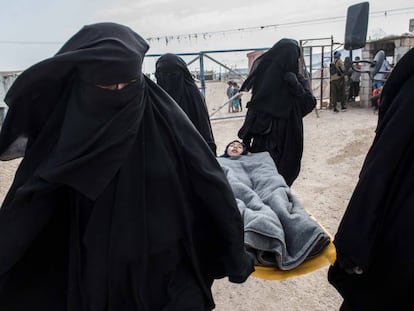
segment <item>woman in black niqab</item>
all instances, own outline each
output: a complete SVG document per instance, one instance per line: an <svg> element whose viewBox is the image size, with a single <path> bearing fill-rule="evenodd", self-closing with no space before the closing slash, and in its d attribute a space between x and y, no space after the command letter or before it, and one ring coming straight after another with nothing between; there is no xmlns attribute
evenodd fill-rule
<svg viewBox="0 0 414 311"><path fill-rule="evenodd" d="M111 23L100 23L84 27L68 41L56 55L29 68L14 82L5 99L9 109L0 137L0 159L7 160L23 157L0 211L0 310L91 310L210 310L215 307L210 288L214 279L228 276L230 281L240 283L245 281L253 269L252 262L244 250L242 221L229 185L213 154L185 115L160 88L141 73L141 64L149 45L128 27Z"/></svg>
<svg viewBox="0 0 414 311"><path fill-rule="evenodd" d="M184 60L175 54L167 53L159 58L156 63L156 70L155 75L157 80L157 84L161 86L176 102L186 114L210 147L215 156L216 154L216 146L210 122L208 111L204 97L200 92Z"/></svg>
<svg viewBox="0 0 414 311"><path fill-rule="evenodd" d="M328 277L330 282L344 298L341 310L414 310L414 302L412 298L414 273L414 250L411 239L414 235L414 128L413 124L414 106L413 90L414 86L414 49L410 49L396 65L384 86L381 97L376 135L363 164L358 181L347 208L340 223L334 241L337 252L337 259L334 265L330 267Z"/></svg>
<svg viewBox="0 0 414 311"><path fill-rule="evenodd" d="M262 55L254 62L250 74L241 86L241 91L252 91L252 96L247 105L248 111L243 125L237 134L248 147L251 153L268 151L273 159L279 172L285 179L290 187L299 174L303 148L303 117L313 110L316 104L316 100L307 86L305 79L299 73L299 65L300 49L297 42L291 39L281 39L270 49Z"/></svg>

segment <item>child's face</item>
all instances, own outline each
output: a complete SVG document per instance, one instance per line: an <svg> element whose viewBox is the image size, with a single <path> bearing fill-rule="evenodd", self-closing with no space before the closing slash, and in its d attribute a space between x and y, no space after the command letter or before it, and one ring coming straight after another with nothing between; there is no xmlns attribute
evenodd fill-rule
<svg viewBox="0 0 414 311"><path fill-rule="evenodd" d="M238 156L242 154L244 149L242 144L238 142L233 142L228 146L227 151L227 153L230 157L234 156Z"/></svg>

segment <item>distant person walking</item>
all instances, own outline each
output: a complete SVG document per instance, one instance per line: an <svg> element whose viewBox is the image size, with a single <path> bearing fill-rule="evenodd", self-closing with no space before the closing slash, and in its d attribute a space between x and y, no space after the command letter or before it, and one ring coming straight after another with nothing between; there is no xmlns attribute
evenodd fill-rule
<svg viewBox="0 0 414 311"><path fill-rule="evenodd" d="M352 69L352 66L351 68L350 83L350 87L349 92L348 101L353 102L354 102L356 97L359 96L360 86L361 72ZM360 70L361 68L361 64L357 63L353 65L355 69ZM360 60L360 56L356 56L355 59L356 62Z"/></svg>
<svg viewBox="0 0 414 311"><path fill-rule="evenodd" d="M340 102L341 110L346 111L345 98L345 80L344 75L345 69L344 64L341 59L341 54L339 51L335 51L333 57L333 61L330 65L330 97L331 107L334 112L338 112L337 105Z"/></svg>
<svg viewBox="0 0 414 311"><path fill-rule="evenodd" d="M352 60L350 56L346 56L343 63L344 63L344 100L348 100L350 92L350 88L351 80L350 78L353 70L352 69Z"/></svg>
<svg viewBox="0 0 414 311"><path fill-rule="evenodd" d="M239 93L240 91L240 89L237 83L235 82L233 82L233 89L232 96L239 94L237 97L233 99L232 103L233 107L233 112L237 112L242 111L241 104L241 96Z"/></svg>
<svg viewBox="0 0 414 311"><path fill-rule="evenodd" d="M228 111L229 113L234 111L233 106L233 102L231 101L230 100L233 95L233 82L231 81L229 81L227 82L228 86L226 90L226 94L229 101L228 106Z"/></svg>

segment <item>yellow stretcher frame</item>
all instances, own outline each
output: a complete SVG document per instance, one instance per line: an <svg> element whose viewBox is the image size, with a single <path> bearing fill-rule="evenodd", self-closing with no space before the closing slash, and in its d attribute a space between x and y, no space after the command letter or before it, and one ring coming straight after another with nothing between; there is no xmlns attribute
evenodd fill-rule
<svg viewBox="0 0 414 311"><path fill-rule="evenodd" d="M314 271L328 265L332 265L336 259L336 251L335 247L333 243L333 238L321 224L311 215L309 216L317 222L322 228L331 238L331 240L327 247L318 255L312 258L306 260L294 269L288 270L281 270L275 267L271 267L255 266L255 270L250 276L267 280L273 280L277 281L284 280L288 278L303 275Z"/></svg>

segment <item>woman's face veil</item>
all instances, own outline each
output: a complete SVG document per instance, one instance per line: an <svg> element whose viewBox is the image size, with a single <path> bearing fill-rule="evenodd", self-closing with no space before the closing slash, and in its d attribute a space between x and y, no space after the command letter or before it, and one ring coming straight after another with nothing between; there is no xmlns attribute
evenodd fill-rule
<svg viewBox="0 0 414 311"><path fill-rule="evenodd" d="M129 28L125 26L113 23L98 23L83 27L79 32L72 36L54 56L36 64L24 71L13 84L6 96L5 101L9 106L9 111L6 119L13 119L5 123L0 136L0 157L4 159L10 159L23 156L26 148L26 144L35 139L47 122L62 96L64 90L69 93L68 87L72 86L73 78L77 77L84 82L95 85L106 85L134 81L139 82L143 76L141 71L143 58L149 47L145 40Z"/></svg>
<svg viewBox="0 0 414 311"><path fill-rule="evenodd" d="M149 48L145 40L129 28L125 26L112 23L100 23L83 27L80 31L67 41L55 56L56 59L63 58L66 62L71 60L76 61L76 66L80 75L84 80L98 84L106 85L131 81L141 76L141 72L143 59L146 52Z"/></svg>
<svg viewBox="0 0 414 311"><path fill-rule="evenodd" d="M174 54L170 53L166 53L159 58L156 63L156 70L155 75L157 80L157 84L160 86L178 102L181 100L184 92L183 88L184 88L188 85L194 84L194 80L191 75L184 60L178 56Z"/></svg>

